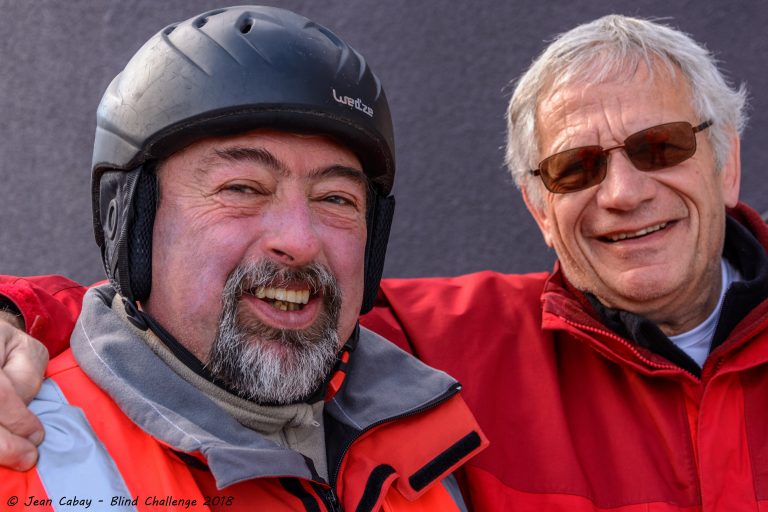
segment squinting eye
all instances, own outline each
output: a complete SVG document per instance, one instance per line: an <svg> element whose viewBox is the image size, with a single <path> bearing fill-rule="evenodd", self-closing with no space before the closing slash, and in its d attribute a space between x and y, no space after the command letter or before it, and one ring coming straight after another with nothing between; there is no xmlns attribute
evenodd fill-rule
<svg viewBox="0 0 768 512"><path fill-rule="evenodd" d="M332 203L338 205L343 206L347 205L354 206L354 203L348 199L344 197L336 195L332 195L324 198L323 197L323 201Z"/></svg>
<svg viewBox="0 0 768 512"><path fill-rule="evenodd" d="M246 194L256 194L259 192L250 186L242 184L233 184L225 187L223 190L231 192Z"/></svg>

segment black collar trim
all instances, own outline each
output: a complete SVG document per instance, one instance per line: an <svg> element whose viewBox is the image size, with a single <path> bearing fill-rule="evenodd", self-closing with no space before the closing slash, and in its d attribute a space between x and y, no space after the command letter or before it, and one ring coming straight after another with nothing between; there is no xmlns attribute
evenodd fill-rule
<svg viewBox="0 0 768 512"><path fill-rule="evenodd" d="M740 272L743 280L732 284L726 292L710 351L722 344L740 321L758 305L768 297L768 257L764 249L750 231L729 215L726 219L726 232L723 257ZM601 321L608 327L626 339L663 357L672 363L698 377L701 377L701 367L676 345L651 321L639 315L621 310L604 307L594 295L586 293L588 299L595 309Z"/></svg>

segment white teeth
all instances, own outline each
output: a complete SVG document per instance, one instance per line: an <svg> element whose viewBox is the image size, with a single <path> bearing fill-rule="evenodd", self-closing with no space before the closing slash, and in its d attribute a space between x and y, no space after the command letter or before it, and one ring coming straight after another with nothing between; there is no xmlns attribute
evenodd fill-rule
<svg viewBox="0 0 768 512"><path fill-rule="evenodd" d="M617 235L613 235L607 238L614 242L622 240L629 238L634 238L642 236L662 229L666 227L668 223L664 222L659 224L647 227L639 230L635 232L623 233Z"/></svg>
<svg viewBox="0 0 768 512"><path fill-rule="evenodd" d="M260 299L273 299L288 304L307 304L310 296L310 292L308 289L302 290L289 290L284 288L262 287L258 287L253 295Z"/></svg>

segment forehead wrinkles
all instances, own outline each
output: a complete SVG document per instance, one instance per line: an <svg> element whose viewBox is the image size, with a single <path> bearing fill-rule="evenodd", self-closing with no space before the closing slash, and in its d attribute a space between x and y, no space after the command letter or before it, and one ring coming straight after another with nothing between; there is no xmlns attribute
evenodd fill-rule
<svg viewBox="0 0 768 512"><path fill-rule="evenodd" d="M591 90L592 85L585 88L573 87L559 89L541 102L537 115L537 122L540 127L539 134L539 148L543 157L555 152L578 146L598 144L600 140L601 127L609 126L608 111L620 111L620 100L612 95L606 95Z"/></svg>
<svg viewBox="0 0 768 512"><path fill-rule="evenodd" d="M652 74L646 70L641 70L630 78L582 86L566 86L553 91L540 102L537 114L539 126L540 151L546 153L578 146L597 144L605 147L622 143L626 137L642 129L667 122L679 121L698 122L692 103L690 87L685 81L680 81L659 72Z"/></svg>

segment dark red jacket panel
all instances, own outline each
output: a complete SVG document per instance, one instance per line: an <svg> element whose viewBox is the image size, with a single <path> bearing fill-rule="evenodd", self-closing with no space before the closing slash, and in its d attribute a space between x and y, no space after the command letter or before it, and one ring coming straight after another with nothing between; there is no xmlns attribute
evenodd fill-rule
<svg viewBox="0 0 768 512"><path fill-rule="evenodd" d="M0 275L0 295L7 297L14 302L24 318L27 333L45 343L52 358L69 347L69 339L82 305L82 299L87 289L63 276L58 275L22 277Z"/></svg>

